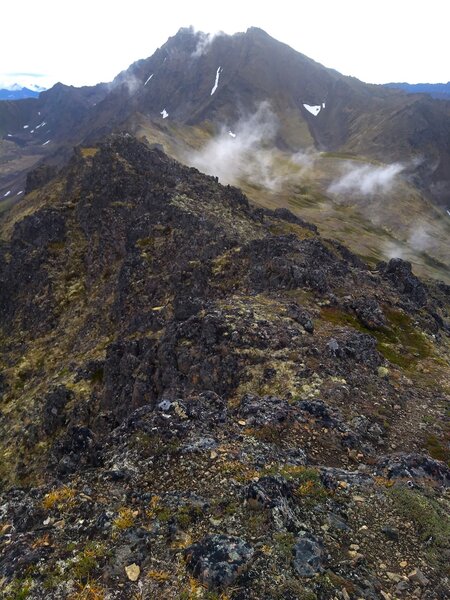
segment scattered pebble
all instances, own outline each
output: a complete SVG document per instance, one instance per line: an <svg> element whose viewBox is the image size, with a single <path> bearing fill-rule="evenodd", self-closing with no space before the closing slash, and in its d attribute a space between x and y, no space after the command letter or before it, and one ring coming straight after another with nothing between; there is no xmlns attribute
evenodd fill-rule
<svg viewBox="0 0 450 600"><path fill-rule="evenodd" d="M126 566L125 569L126 574L129 580L133 581L137 581L140 575L140 568L137 564L133 563L133 564Z"/></svg>

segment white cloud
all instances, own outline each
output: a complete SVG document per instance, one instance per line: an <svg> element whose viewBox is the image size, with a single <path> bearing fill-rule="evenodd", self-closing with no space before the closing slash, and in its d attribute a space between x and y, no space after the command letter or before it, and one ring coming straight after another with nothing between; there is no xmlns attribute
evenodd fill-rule
<svg viewBox="0 0 450 600"><path fill-rule="evenodd" d="M356 194L369 195L379 193L385 194L391 191L397 181L397 176L403 171L405 167L398 163L384 166L362 165L355 166L353 163L346 163L343 168L344 173L330 184L327 192L338 195L343 194Z"/></svg>
<svg viewBox="0 0 450 600"><path fill-rule="evenodd" d="M211 33L197 32L198 42L195 50L192 54L192 57L197 58L205 54L208 50L212 43L217 37L221 36L226 35L223 31L217 31L219 32Z"/></svg>
<svg viewBox="0 0 450 600"><path fill-rule="evenodd" d="M281 180L275 173L273 158L274 151L269 148L273 143L278 127L277 119L267 102L262 102L253 114L238 121L232 129L236 137L230 136L229 127L223 127L219 135L206 144L200 151L192 153L186 156L186 161L193 166L204 172L218 177L223 184L238 184L241 179L262 186L273 191L279 188Z"/></svg>
<svg viewBox="0 0 450 600"><path fill-rule="evenodd" d="M291 156L290 159L294 164L301 167L302 172L313 168L318 155L316 151L312 149L308 149L304 151L299 151Z"/></svg>

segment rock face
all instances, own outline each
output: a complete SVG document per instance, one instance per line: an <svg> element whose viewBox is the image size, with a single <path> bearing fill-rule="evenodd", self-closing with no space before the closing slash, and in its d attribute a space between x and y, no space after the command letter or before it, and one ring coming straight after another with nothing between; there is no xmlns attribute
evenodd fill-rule
<svg viewBox="0 0 450 600"><path fill-rule="evenodd" d="M294 568L298 575L302 577L312 577L324 570L324 552L323 543L316 537L302 531L295 543L293 550L294 557L293 562Z"/></svg>
<svg viewBox="0 0 450 600"><path fill-rule="evenodd" d="M243 540L238 538L221 535L212 535L185 549L184 554L188 570L205 585L210 589L218 589L229 586L234 583L239 575L247 569L254 554L254 549Z"/></svg>
<svg viewBox="0 0 450 600"><path fill-rule="evenodd" d="M308 597L329 600L345 593L366 599L409 592L416 583L423 598L446 598L448 582L445 573L449 531L445 490L449 477L444 414L449 382L449 294L444 284L420 283L406 263L396 261L374 271L339 244L321 238L316 229L285 211L254 209L240 191L183 166L128 135L116 135L93 147L78 148L67 167L49 181L35 179L36 188L0 219L0 591L6 598L55 599L94 597L204 598L223 593L236 600ZM407 575L420 566L420 579Z"/></svg>
<svg viewBox="0 0 450 600"><path fill-rule="evenodd" d="M390 259L388 265L381 265L381 271L385 278L389 279L398 291L409 300L419 306L424 306L427 302L427 292L426 287L412 272L411 264L398 258Z"/></svg>

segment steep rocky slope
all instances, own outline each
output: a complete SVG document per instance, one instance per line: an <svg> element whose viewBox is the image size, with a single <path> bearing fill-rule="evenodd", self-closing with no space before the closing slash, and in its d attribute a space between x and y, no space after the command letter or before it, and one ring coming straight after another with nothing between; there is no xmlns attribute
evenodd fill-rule
<svg viewBox="0 0 450 600"><path fill-rule="evenodd" d="M238 189L222 185L128 135L117 135L95 146L78 149L62 173L34 177L34 189L0 218L0 478L0 588L5 598L98 598L224 599L445 598L448 594L449 525L447 488L450 478L445 415L449 389L449 328L450 288L441 283L424 284L412 274L409 264L397 259L371 269L339 243L319 237L316 228L285 210L254 209Z"/></svg>

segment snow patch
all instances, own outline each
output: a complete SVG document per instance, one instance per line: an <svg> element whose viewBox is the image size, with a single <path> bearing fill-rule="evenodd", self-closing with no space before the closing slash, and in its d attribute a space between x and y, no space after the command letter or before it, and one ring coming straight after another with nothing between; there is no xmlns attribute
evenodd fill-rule
<svg viewBox="0 0 450 600"><path fill-rule="evenodd" d="M210 95L213 95L216 91L218 87L219 79L220 75L223 70L222 67L218 67L217 71L216 72L215 82Z"/></svg>
<svg viewBox="0 0 450 600"><path fill-rule="evenodd" d="M17 193L16 195L18 196L24 193L24 191L22 190L18 192Z"/></svg>
<svg viewBox="0 0 450 600"><path fill-rule="evenodd" d="M30 134L32 134L36 131L34 129L30 131Z"/></svg>
<svg viewBox="0 0 450 600"><path fill-rule="evenodd" d="M306 110L314 116L317 116L320 112L322 108L322 105L313 105L305 104L304 102L303 106Z"/></svg>
<svg viewBox="0 0 450 600"><path fill-rule="evenodd" d="M167 118L169 115L165 108L159 113L162 115L163 119Z"/></svg>
<svg viewBox="0 0 450 600"><path fill-rule="evenodd" d="M7 137L12 137L12 134L7 134Z"/></svg>
<svg viewBox="0 0 450 600"><path fill-rule="evenodd" d="M144 84L144 86L147 85L147 84L152 78L154 74L151 74L147 79Z"/></svg>
<svg viewBox="0 0 450 600"><path fill-rule="evenodd" d="M228 133L232 138L236 138L236 134L234 133L230 130Z"/></svg>
<svg viewBox="0 0 450 600"><path fill-rule="evenodd" d="M326 104L324 101L322 104L322 108L325 109L326 105Z"/></svg>
<svg viewBox="0 0 450 600"><path fill-rule="evenodd" d="M44 146L48 144L48 142L49 144L51 140L48 140L41 145Z"/></svg>
<svg viewBox="0 0 450 600"><path fill-rule="evenodd" d="M4 198L9 196L11 194L11 190L10 190L6 192L3 197L4 197Z"/></svg>
<svg viewBox="0 0 450 600"><path fill-rule="evenodd" d="M40 110L39 112L38 110L38 116L42 115L41 114Z"/></svg>
<svg viewBox="0 0 450 600"><path fill-rule="evenodd" d="M25 129L29 128L29 125L24 125L23 128Z"/></svg>
<svg viewBox="0 0 450 600"><path fill-rule="evenodd" d="M45 124L46 126L46 122L45 121L41 123L37 126L36 127L35 129L38 129L44 126Z"/></svg>
<svg viewBox="0 0 450 600"><path fill-rule="evenodd" d="M450 210L448 210L446 211L449 216L450 216Z"/></svg>

